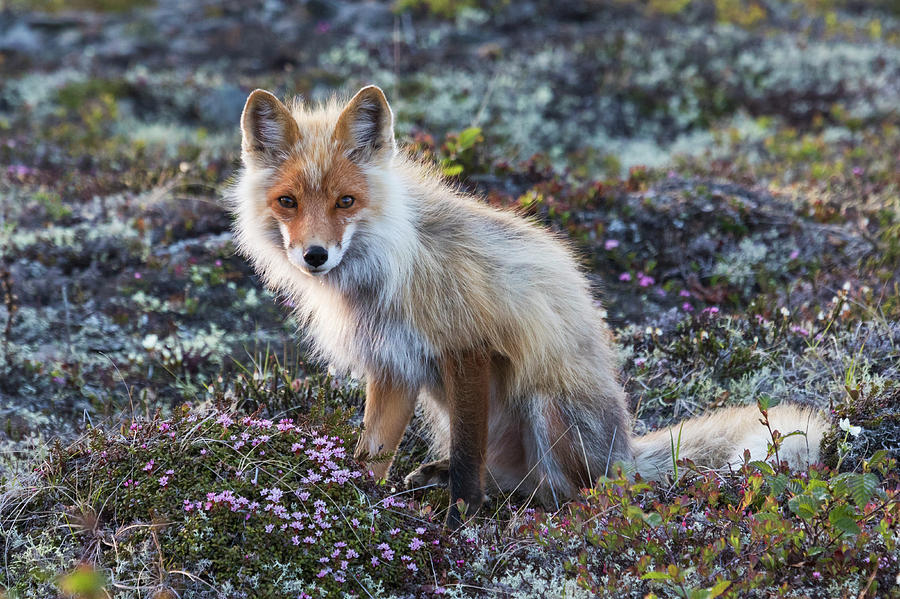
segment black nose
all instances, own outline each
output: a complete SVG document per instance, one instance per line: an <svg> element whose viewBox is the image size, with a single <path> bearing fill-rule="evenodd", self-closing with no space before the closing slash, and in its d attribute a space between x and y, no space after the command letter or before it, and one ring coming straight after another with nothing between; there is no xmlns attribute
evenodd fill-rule
<svg viewBox="0 0 900 599"><path fill-rule="evenodd" d="M312 246L307 249L303 255L305 261L311 266L315 268L319 267L328 260L328 253L326 249L320 246Z"/></svg>

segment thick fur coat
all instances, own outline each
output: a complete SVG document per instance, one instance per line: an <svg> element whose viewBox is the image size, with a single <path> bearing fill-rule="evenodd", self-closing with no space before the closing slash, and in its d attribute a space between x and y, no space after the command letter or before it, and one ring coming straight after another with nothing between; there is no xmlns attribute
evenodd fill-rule
<svg viewBox="0 0 900 599"><path fill-rule="evenodd" d="M569 245L543 227L512 212L496 209L447 185L433 167L411 160L395 148L392 111L380 89L368 86L348 102L309 106L296 102L286 105L259 89L249 97L242 119L244 167L229 194L238 250L249 258L268 286L288 296L321 358L340 370L364 373L367 383L365 426L358 453L370 458L395 451L418 400L423 404L437 459L407 478L410 485L450 479L451 497L479 505L485 487L524 493L550 505L574 496L619 462L633 463L642 475L656 479L672 465L669 430L633 439L625 395L619 382L611 336ZM754 408L731 408L684 424L680 456L713 468L740 461L745 447L757 458L765 457L767 433ZM796 464L815 461L824 424L817 413L790 406L769 411L782 433L803 429L806 437L791 437L781 455ZM321 267L306 261L314 244L328 255ZM370 462L377 475L385 475L390 459Z"/></svg>

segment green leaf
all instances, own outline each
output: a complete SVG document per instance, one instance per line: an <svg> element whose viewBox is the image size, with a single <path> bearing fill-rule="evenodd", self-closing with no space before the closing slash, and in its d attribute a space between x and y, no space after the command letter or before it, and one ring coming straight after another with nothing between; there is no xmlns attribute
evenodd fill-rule
<svg viewBox="0 0 900 599"><path fill-rule="evenodd" d="M94 597L99 597L106 583L105 577L100 573L92 569L88 566L79 566L76 570L63 576L58 582L58 586L63 593L68 595L82 597L86 599Z"/></svg>
<svg viewBox="0 0 900 599"><path fill-rule="evenodd" d="M773 475L774 471L772 467L764 461L756 460L749 463L750 466L755 468L761 472L768 475Z"/></svg>
<svg viewBox="0 0 900 599"><path fill-rule="evenodd" d="M832 509L829 515L829 521L834 527L846 534L854 535L859 533L860 529L856 521L856 513L849 505L838 505Z"/></svg>
<svg viewBox="0 0 900 599"><path fill-rule="evenodd" d="M736 554L739 554L742 546L741 535L740 530L736 526L731 529L729 536L729 542L732 548Z"/></svg>
<svg viewBox="0 0 900 599"><path fill-rule="evenodd" d="M712 599L719 596L730 586L731 582L727 580L724 580L719 582L711 588L709 589L710 595L708 596Z"/></svg>
<svg viewBox="0 0 900 599"><path fill-rule="evenodd" d="M459 150L464 150L472 147L479 137L481 133L481 128L477 127L470 127L459 133L458 140L458 146Z"/></svg>
<svg viewBox="0 0 900 599"><path fill-rule="evenodd" d="M654 527L661 525L663 520L661 515L656 512L651 512L644 515L644 522L648 524L649 526Z"/></svg>
<svg viewBox="0 0 900 599"><path fill-rule="evenodd" d="M673 474L675 479L678 480L678 462L681 445L681 437L684 423L682 422L679 428L679 433L677 443L675 442L671 428L670 430L670 434L671 456L673 468Z"/></svg>
<svg viewBox="0 0 900 599"><path fill-rule="evenodd" d="M755 515L755 519L761 522L782 522L783 518L777 513L765 512L759 512Z"/></svg>
<svg viewBox="0 0 900 599"><path fill-rule="evenodd" d="M641 579L652 580L670 580L671 576L666 572L662 572L652 571L643 575Z"/></svg>
<svg viewBox="0 0 900 599"><path fill-rule="evenodd" d="M818 514L820 504L814 499L806 495L799 495L790 499L788 503L789 509L800 518L806 520L810 520Z"/></svg>
<svg viewBox="0 0 900 599"><path fill-rule="evenodd" d="M635 483L631 484L631 490L635 493L639 493L650 489L651 485L645 481L640 483Z"/></svg>
<svg viewBox="0 0 900 599"><path fill-rule="evenodd" d="M780 473L772 477L767 477L767 482L774 496L781 494L789 484L790 480L784 473Z"/></svg>
<svg viewBox="0 0 900 599"><path fill-rule="evenodd" d="M625 508L624 512L625 516L631 519L635 519L639 518L643 520L646 518L646 514L638 506L630 505Z"/></svg>
<svg viewBox="0 0 900 599"><path fill-rule="evenodd" d="M832 497L831 491L827 483L821 480L810 480L807 485L806 493L819 501L823 501Z"/></svg>
<svg viewBox="0 0 900 599"><path fill-rule="evenodd" d="M463 166L459 164L453 163L444 166L442 170L444 175L449 176L457 176L463 172Z"/></svg>
<svg viewBox="0 0 900 599"><path fill-rule="evenodd" d="M857 474L845 472L833 477L830 482L832 487L832 494L835 499L843 498L850 494L850 490L848 484L849 479L856 476Z"/></svg>
<svg viewBox="0 0 900 599"><path fill-rule="evenodd" d="M847 479L847 485L850 490L854 502L859 508L863 508L873 496L878 486L879 481L877 476L871 473L865 473L856 475Z"/></svg>
<svg viewBox="0 0 900 599"><path fill-rule="evenodd" d="M885 450L879 450L874 453L870 459L865 462L866 466L870 469L876 469L882 464L886 462L889 456L888 452Z"/></svg>

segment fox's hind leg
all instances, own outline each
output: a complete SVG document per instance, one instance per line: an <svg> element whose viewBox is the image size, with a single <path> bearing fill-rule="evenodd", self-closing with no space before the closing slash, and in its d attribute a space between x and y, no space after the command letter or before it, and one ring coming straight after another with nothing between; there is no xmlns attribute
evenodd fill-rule
<svg viewBox="0 0 900 599"><path fill-rule="evenodd" d="M405 477L404 481L407 489L415 489L433 485L442 486L447 486L449 482L449 470L450 466L449 459L443 459L430 462L421 465L415 470Z"/></svg>
<svg viewBox="0 0 900 599"><path fill-rule="evenodd" d="M509 492L517 489L528 473L521 436L523 429L518 412L503 398L498 398L494 394L491 398L487 440L485 486L488 493L500 492ZM405 478L406 488L413 489L431 485L447 486L449 479L449 459L445 457L431 462L424 463ZM449 455L449 439L443 439L444 428L449 434L449 413L435 400L425 402L425 418L432 430L434 450L438 456Z"/></svg>

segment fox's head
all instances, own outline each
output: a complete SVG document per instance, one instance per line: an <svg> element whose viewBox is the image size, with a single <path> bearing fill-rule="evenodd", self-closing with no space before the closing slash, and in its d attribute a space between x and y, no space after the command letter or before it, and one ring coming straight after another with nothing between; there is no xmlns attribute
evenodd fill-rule
<svg viewBox="0 0 900 599"><path fill-rule="evenodd" d="M385 165L395 153L392 112L382 91L376 85L362 88L345 106L329 106L308 112L298 105L290 109L269 92L259 89L251 93L246 102L241 119L242 137L242 158L246 171L259 175L258 202L266 202L259 215L280 238L280 242L291 264L304 273L315 277L324 275L340 264L367 214L377 209L366 173Z"/></svg>

